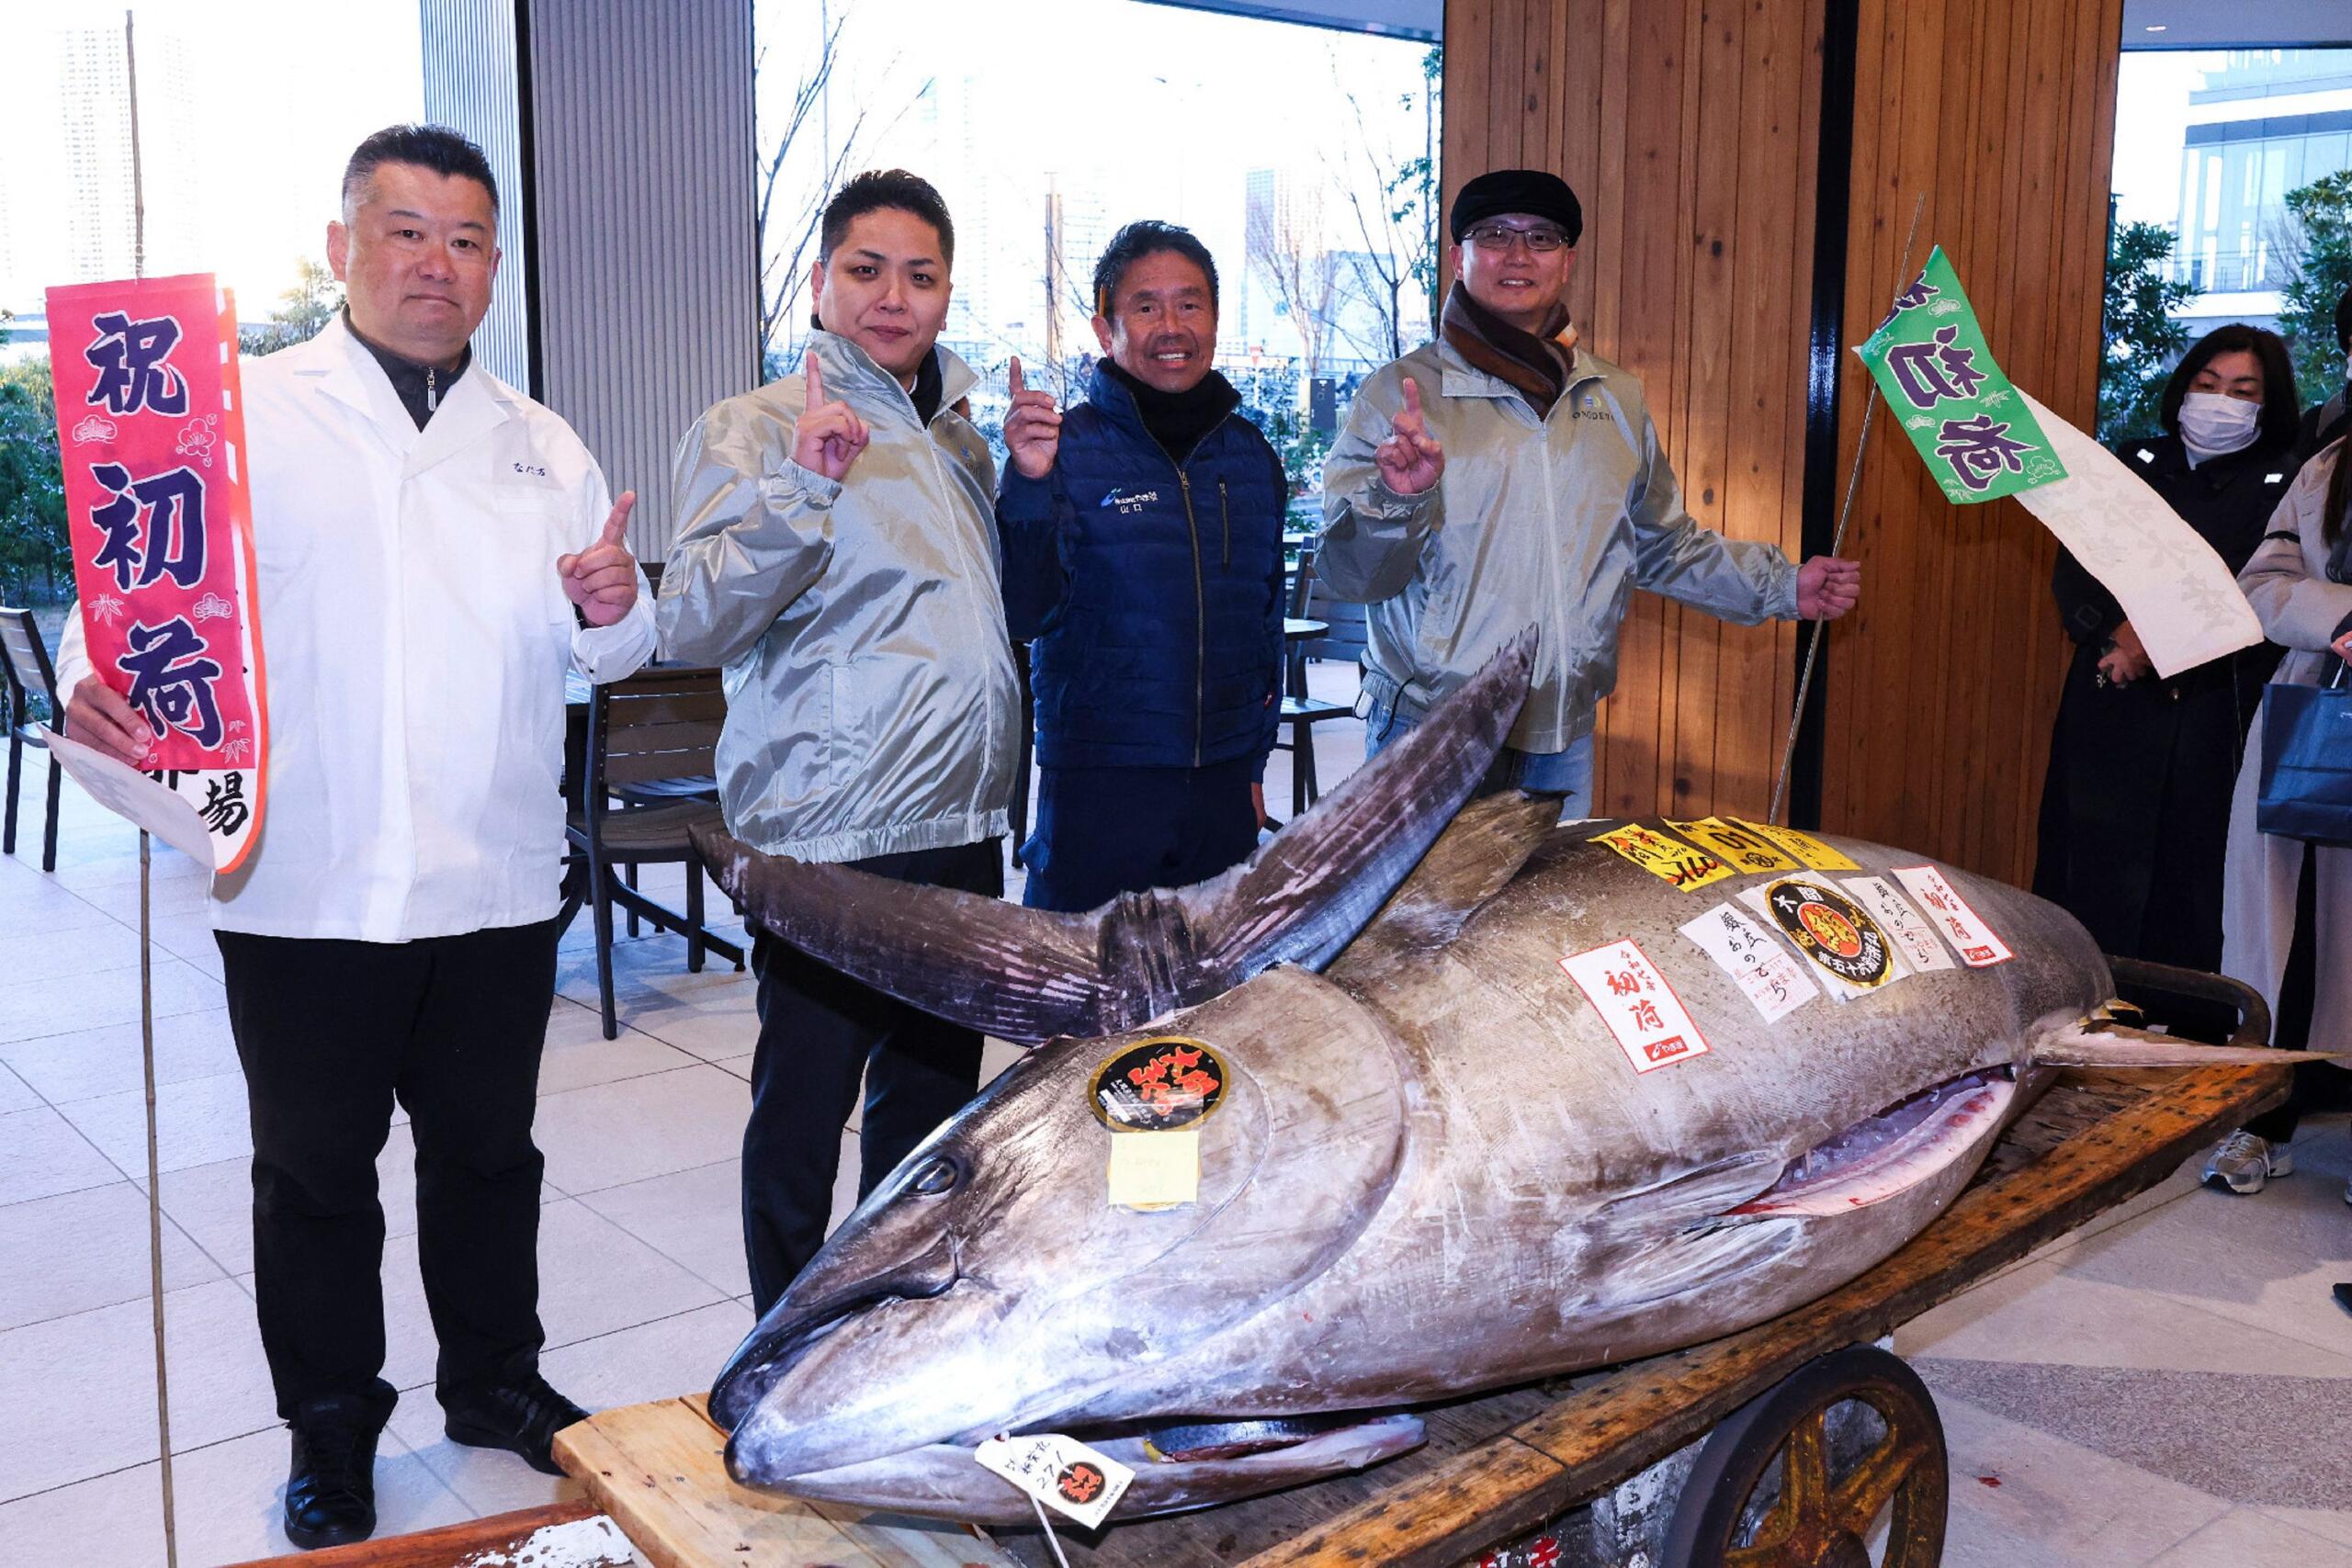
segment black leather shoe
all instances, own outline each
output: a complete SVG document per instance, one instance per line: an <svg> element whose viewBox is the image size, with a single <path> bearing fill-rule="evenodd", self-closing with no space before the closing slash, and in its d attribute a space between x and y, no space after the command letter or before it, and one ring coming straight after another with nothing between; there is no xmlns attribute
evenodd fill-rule
<svg viewBox="0 0 2352 1568"><path fill-rule="evenodd" d="M535 1370L493 1385L445 1400L447 1435L454 1441L469 1446L503 1449L517 1454L534 1468L551 1476L565 1473L551 1455L552 1438L560 1429L588 1418L588 1413L553 1389Z"/></svg>
<svg viewBox="0 0 2352 1568"><path fill-rule="evenodd" d="M289 1424L292 1433L291 1461L284 1499L284 1532L294 1544L308 1551L361 1541L372 1536L376 1524L372 1466L384 1417L375 1401L351 1398L315 1401L302 1406Z"/></svg>

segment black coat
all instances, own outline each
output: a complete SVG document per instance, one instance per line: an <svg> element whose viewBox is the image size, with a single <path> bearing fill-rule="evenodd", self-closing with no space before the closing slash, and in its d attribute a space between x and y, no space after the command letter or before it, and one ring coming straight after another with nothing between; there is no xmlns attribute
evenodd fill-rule
<svg viewBox="0 0 2352 1568"><path fill-rule="evenodd" d="M2064 682L2041 806L2035 891L2074 912L2108 953L2211 970L2221 962L2222 873L2231 796L2248 725L2280 650L2264 643L2163 680L2152 674L2120 687L2102 682L2097 665L2123 614L2114 599L2071 555L2062 551L2052 585L2065 629L2076 646ZM2115 452L2215 549L2233 574L2245 566L2296 473L2290 443L2264 443L2190 467L2179 438L2122 443Z"/></svg>

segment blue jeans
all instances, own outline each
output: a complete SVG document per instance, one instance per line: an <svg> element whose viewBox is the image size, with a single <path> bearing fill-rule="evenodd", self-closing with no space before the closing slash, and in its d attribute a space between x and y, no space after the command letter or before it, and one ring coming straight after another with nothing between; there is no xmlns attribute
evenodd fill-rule
<svg viewBox="0 0 2352 1568"><path fill-rule="evenodd" d="M1592 815L1594 739L1589 732L1562 751L1534 754L1506 748L1499 752L1482 789L1516 788L1534 793L1554 794L1563 797L1563 817L1571 820ZM1374 700L1366 716L1366 761L1413 728L1419 721L1397 713L1392 704Z"/></svg>

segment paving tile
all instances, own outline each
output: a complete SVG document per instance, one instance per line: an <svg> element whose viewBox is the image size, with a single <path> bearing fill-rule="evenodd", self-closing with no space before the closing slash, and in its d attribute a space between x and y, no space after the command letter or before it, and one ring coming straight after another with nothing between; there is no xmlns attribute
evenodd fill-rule
<svg viewBox="0 0 2352 1568"><path fill-rule="evenodd" d="M0 1115L0 1205L7 1205L95 1187L121 1179L124 1175L67 1120L52 1108L40 1106Z"/></svg>
<svg viewBox="0 0 2352 1568"><path fill-rule="evenodd" d="M145 1093L141 1029L137 1020L0 1044L0 1059L47 1101L60 1105L116 1093ZM237 1072L239 1064L225 1007L214 1007L155 1019L156 1080L160 1089L188 1080Z"/></svg>
<svg viewBox="0 0 2352 1568"><path fill-rule="evenodd" d="M0 985L0 1042L14 1042L122 1023L136 1024L141 1013L141 976L135 967L79 976L70 986L44 979L13 979ZM153 966L154 1016L160 1018L224 1006L224 996L220 983L179 959L159 958Z"/></svg>
<svg viewBox="0 0 2352 1568"><path fill-rule="evenodd" d="M0 1331L148 1296L151 1281L149 1215L143 1192L125 1180L0 1208L0 1258L12 1260L0 1269ZM162 1227L164 1285L167 1292L225 1276L167 1216Z"/></svg>
<svg viewBox="0 0 2352 1568"><path fill-rule="evenodd" d="M741 1161L732 1159L586 1194L581 1201L642 1243L652 1247L730 1297L749 1292L741 1215Z"/></svg>
<svg viewBox="0 0 2352 1568"><path fill-rule="evenodd" d="M1951 1506L1945 1568L2129 1568L2169 1549L2224 1514L2228 1505L2192 1487L2159 1478L1939 1392L1938 1404L1951 1457Z"/></svg>
<svg viewBox="0 0 2352 1568"><path fill-rule="evenodd" d="M2352 1379L2352 1353L2335 1354L2273 1330L2257 1327L2154 1292L2071 1276L2063 1255L2024 1267L1972 1290L1898 1328L1894 1347L1903 1356L2235 1373ZM2352 1352L2352 1335L2342 1342Z"/></svg>
<svg viewBox="0 0 2352 1568"><path fill-rule="evenodd" d="M683 946L673 938L666 946L649 941L616 948L616 1010L618 1022L706 1059L739 1055L750 1049L756 1037L755 981L748 969L741 973L716 960L697 976L684 970ZM577 953L559 958L558 992L593 1010L599 1005L594 954Z"/></svg>
<svg viewBox="0 0 2352 1568"><path fill-rule="evenodd" d="M541 1097L534 1136L546 1156L548 1179L564 1193L577 1195L738 1156L750 1099L742 1081L707 1065L698 1065L662 1073Z"/></svg>
<svg viewBox="0 0 2352 1568"><path fill-rule="evenodd" d="M625 1025L616 1040L605 1041L598 1011L560 996L554 1001L538 1080L538 1091L541 1096L693 1066L699 1058Z"/></svg>
<svg viewBox="0 0 2352 1568"><path fill-rule="evenodd" d="M275 1427L175 1455L175 1512L179 1561L190 1568L284 1554L300 1555L281 1529L282 1492L288 1458L288 1437ZM72 1541L72 1568L153 1568L164 1560L158 1464L150 1461L0 1506L0 1541ZM398 1435L389 1435L379 1443L376 1473L379 1539L463 1521L476 1515Z"/></svg>
<svg viewBox="0 0 2352 1568"><path fill-rule="evenodd" d="M209 881L202 876L189 875L157 881L151 889L150 919L202 911L209 908ZM139 887L134 880L84 887L74 890L86 904L102 911L119 922L136 929L140 917Z"/></svg>
<svg viewBox="0 0 2352 1568"><path fill-rule="evenodd" d="M2346 1508L2264 1507L2259 1511L2297 1529L2324 1538L2339 1545L2352 1547L2352 1498L2347 1498Z"/></svg>
<svg viewBox="0 0 2352 1568"><path fill-rule="evenodd" d="M37 1108L44 1103L42 1097L31 1089L21 1077L0 1061L0 1114Z"/></svg>
<svg viewBox="0 0 2352 1568"><path fill-rule="evenodd" d="M110 921L81 927L56 927L32 922L7 928L12 933L0 939L0 975L13 978L36 976L60 982L99 971L136 967L140 959L137 931Z"/></svg>
<svg viewBox="0 0 2352 1568"><path fill-rule="evenodd" d="M2352 1547L2299 1528L2256 1508L2236 1508L2150 1562L2149 1568L2253 1568L2265 1564L2292 1564L2294 1568L2352 1568Z"/></svg>
<svg viewBox="0 0 2352 1568"><path fill-rule="evenodd" d="M145 1461L155 1453L155 1405L151 1304L142 1299L0 1332L0 1500L8 1500ZM174 1450L196 1448L274 1425L274 1402L250 1296L225 1279L172 1292L165 1299Z"/></svg>
<svg viewBox="0 0 2352 1568"><path fill-rule="evenodd" d="M591 1411L707 1390L717 1373L754 1325L750 1309L730 1300L550 1350L542 1357L543 1371L557 1387Z"/></svg>
<svg viewBox="0 0 2352 1568"><path fill-rule="evenodd" d="M246 1086L242 1073L232 1071L159 1087L155 1104L159 1168L166 1172L249 1156L252 1150ZM143 1089L64 1103L58 1110L126 1173L143 1178L146 1168L146 1101Z"/></svg>

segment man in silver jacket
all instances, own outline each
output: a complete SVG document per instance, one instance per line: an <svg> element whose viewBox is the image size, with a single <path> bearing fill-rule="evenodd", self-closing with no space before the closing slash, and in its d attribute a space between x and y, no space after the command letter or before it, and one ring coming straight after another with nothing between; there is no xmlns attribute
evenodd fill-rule
<svg viewBox="0 0 2352 1568"><path fill-rule="evenodd" d="M1438 339L1368 378L1325 465L1326 519L1313 570L1338 598L1370 605L1363 687L1368 755L1403 732L1529 624L1541 628L1532 687L1493 783L1564 795L1569 815L1589 813L1596 706L1615 686L1618 632L1632 591L1638 586L1744 625L1773 617L1835 618L1857 602L1859 566L1824 556L1796 567L1770 544L1727 539L1690 517L1634 377L1579 348L1563 300L1581 225L1580 207L1566 182L1542 170L1498 170L1467 182L1449 212L1457 282L1445 303Z"/></svg>
<svg viewBox="0 0 2352 1568"><path fill-rule="evenodd" d="M954 229L937 191L912 174L889 170L852 179L826 208L812 279L818 321L802 373L713 406L684 440L675 466L680 532L663 576L658 617L666 658L725 666L729 709L717 756L728 829L753 848L809 862L847 863L885 876L999 897L1015 742L1016 686L1001 599L991 456L958 407L975 377L935 341L948 309ZM759 1029L743 1155L744 1225L754 1306L763 1314L822 1243L844 1123L865 1075L860 1197L977 1089L982 1041L844 977L754 928Z"/></svg>

